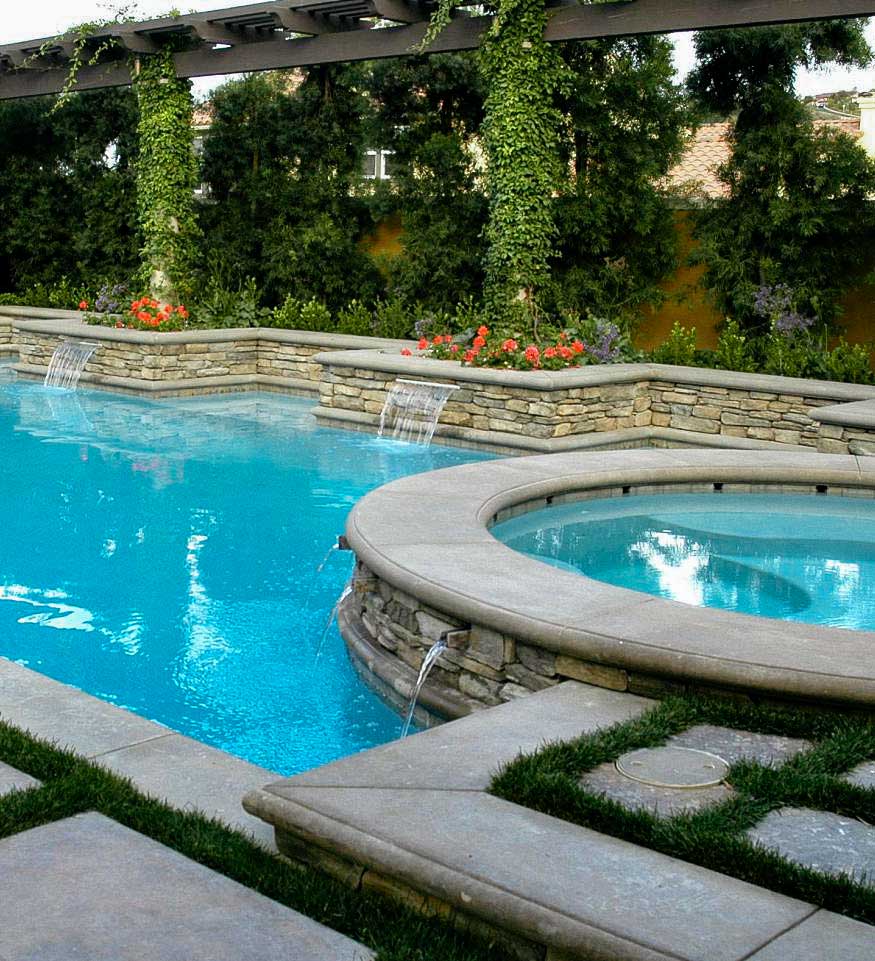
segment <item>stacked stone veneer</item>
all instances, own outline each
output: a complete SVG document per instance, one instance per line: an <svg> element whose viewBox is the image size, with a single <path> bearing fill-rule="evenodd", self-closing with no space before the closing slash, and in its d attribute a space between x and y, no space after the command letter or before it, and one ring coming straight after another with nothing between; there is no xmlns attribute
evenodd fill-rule
<svg viewBox="0 0 875 961"><path fill-rule="evenodd" d="M842 432L818 423L810 414L817 407L836 404L836 399L793 393L647 379L631 380L621 367L617 368L618 382L553 388L548 390L494 383L473 383L458 378L460 389L452 393L439 419L441 434L464 436L466 430L493 432L544 441L637 428L662 428L675 431L802 446L833 452L850 448L836 446ZM400 374L366 368L330 364L323 374L320 386L320 411L349 411L377 421L388 390ZM445 376L434 379L446 382L454 380L449 365Z"/></svg>
<svg viewBox="0 0 875 961"><path fill-rule="evenodd" d="M376 576L359 560L354 577L355 612L374 644L415 672L419 670L426 652L445 632L462 630L461 647L444 651L432 669L428 685L458 693L460 702L492 706L550 687L570 678L615 690L632 690L650 694L662 686L652 678L634 676L625 670L554 653L478 625L471 626L427 605ZM384 682L393 683L392 677L383 677Z"/></svg>

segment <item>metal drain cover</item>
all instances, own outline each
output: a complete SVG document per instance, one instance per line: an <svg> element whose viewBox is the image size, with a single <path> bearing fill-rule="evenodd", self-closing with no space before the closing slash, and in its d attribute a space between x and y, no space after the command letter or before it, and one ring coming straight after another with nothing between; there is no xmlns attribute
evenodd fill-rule
<svg viewBox="0 0 875 961"><path fill-rule="evenodd" d="M619 773L633 780L657 787L670 788L702 788L714 786L722 782L729 771L729 766L725 760L709 752L679 747L665 746L656 748L646 748L626 753L616 760L615 765Z"/></svg>

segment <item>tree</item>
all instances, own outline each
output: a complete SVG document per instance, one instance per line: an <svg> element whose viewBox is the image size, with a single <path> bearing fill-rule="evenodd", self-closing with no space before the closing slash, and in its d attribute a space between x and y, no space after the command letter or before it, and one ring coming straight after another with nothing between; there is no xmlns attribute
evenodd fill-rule
<svg viewBox="0 0 875 961"><path fill-rule="evenodd" d="M733 157L720 169L720 178L727 185L728 195L711 203L700 215L695 233L701 243L699 258L706 266L704 281L721 310L748 327L763 323L755 312L755 292L764 286L785 285L793 290L794 308L827 324L838 318L838 299L869 263L867 254L875 226L875 210L869 198L875 193L875 165L849 136L826 128L816 130L807 111L792 92L796 69L834 63L865 66L872 58L860 20L841 20L791 26L718 31L696 34L698 65L688 80L690 89L706 108L724 113L738 111L732 138Z"/></svg>
<svg viewBox="0 0 875 961"><path fill-rule="evenodd" d="M55 97L0 102L0 289L21 292L35 285L50 287L65 276L72 286L130 279L137 268L139 242L135 202L136 103L130 90L108 90L69 96L61 107L55 110Z"/></svg>
<svg viewBox="0 0 875 961"><path fill-rule="evenodd" d="M555 206L559 234L557 254L552 263L558 306L584 309L618 320L633 321L642 304L659 299L658 282L676 265L676 237L673 218L659 184L681 154L694 119L687 97L676 83L670 44L665 38L649 36L606 41L579 42L564 45L563 56L570 72L561 106L569 121L570 134L565 143L572 175Z"/></svg>
<svg viewBox="0 0 875 961"><path fill-rule="evenodd" d="M486 199L482 188L477 137L483 114L483 82L475 54L457 54L426 57L411 57L374 62L367 84L374 103L371 145L393 149L391 187L383 207L400 212L402 228L402 253L389 263L389 289L408 303L420 303L435 310L450 309L464 297L480 298L483 284L484 243L482 235L486 212Z"/></svg>
<svg viewBox="0 0 875 961"><path fill-rule="evenodd" d="M382 285L374 264L358 244L365 227L371 224L368 209L357 193L363 148L363 118L368 106L357 68L323 66L312 68L304 74L257 75L228 83L214 95L215 120L205 140L204 177L212 186L214 204L205 206L201 216L211 262L221 261L237 278L256 277L270 303L281 303L290 292L305 299L314 295L336 309L354 298L374 299Z"/></svg>

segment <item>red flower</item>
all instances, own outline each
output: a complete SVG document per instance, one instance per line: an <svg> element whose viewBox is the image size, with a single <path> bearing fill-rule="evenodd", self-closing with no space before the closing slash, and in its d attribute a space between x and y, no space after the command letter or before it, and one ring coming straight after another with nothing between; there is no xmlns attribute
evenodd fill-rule
<svg viewBox="0 0 875 961"><path fill-rule="evenodd" d="M150 314L146 311L139 311L136 315L137 319L144 323L149 321L152 319Z"/></svg>
<svg viewBox="0 0 875 961"><path fill-rule="evenodd" d="M187 310L183 305L179 305L176 309L176 313L183 316L187 316Z"/></svg>
<svg viewBox="0 0 875 961"><path fill-rule="evenodd" d="M469 350L465 352L463 360L467 363L471 363L476 356L476 352L472 350Z"/></svg>
<svg viewBox="0 0 875 961"><path fill-rule="evenodd" d="M583 343L579 340L574 340L571 345L571 349L577 354L583 353L585 348Z"/></svg>
<svg viewBox="0 0 875 961"><path fill-rule="evenodd" d="M484 347L486 343L485 339L483 335L479 335L475 337L472 343L473 347L479 350L479 349Z"/></svg>
<svg viewBox="0 0 875 961"><path fill-rule="evenodd" d="M571 359L573 355L573 351L568 347L563 345L558 348L560 354L562 358L566 360Z"/></svg>
<svg viewBox="0 0 875 961"><path fill-rule="evenodd" d="M156 316L156 321L160 324L168 319L168 315L163 312L159 312Z"/></svg>
<svg viewBox="0 0 875 961"><path fill-rule="evenodd" d="M457 344L452 344L449 349L451 353L456 353L460 350L460 346Z"/></svg>
<svg viewBox="0 0 875 961"><path fill-rule="evenodd" d="M532 344L525 349L524 355L527 362L536 367L540 365L540 353L539 349L536 345Z"/></svg>
<svg viewBox="0 0 875 961"><path fill-rule="evenodd" d="M437 335L433 337L432 342L433 345L439 345L443 343L443 335Z"/></svg>
<svg viewBox="0 0 875 961"><path fill-rule="evenodd" d="M87 310L88 308L88 302L84 300L81 300L78 306L79 311L80 310Z"/></svg>
<svg viewBox="0 0 875 961"><path fill-rule="evenodd" d="M412 356L412 351L408 348L405 347L400 351L401 355L406 356Z"/></svg>
<svg viewBox="0 0 875 961"><path fill-rule="evenodd" d="M547 347L544 352L544 357L550 359L554 358L557 354L557 349L553 347ZM528 350L526 353L527 360L528 358Z"/></svg>
<svg viewBox="0 0 875 961"><path fill-rule="evenodd" d="M503 342L502 346L502 350L506 352L510 352L518 349L518 344L516 340L512 339L508 339Z"/></svg>
<svg viewBox="0 0 875 961"><path fill-rule="evenodd" d="M484 337L489 334L489 329L486 325L482 325L477 329L477 333L480 337Z"/></svg>
<svg viewBox="0 0 875 961"><path fill-rule="evenodd" d="M421 337L418 342L417 346L419 350L423 350L427 349L428 345L428 341L425 337Z"/></svg>

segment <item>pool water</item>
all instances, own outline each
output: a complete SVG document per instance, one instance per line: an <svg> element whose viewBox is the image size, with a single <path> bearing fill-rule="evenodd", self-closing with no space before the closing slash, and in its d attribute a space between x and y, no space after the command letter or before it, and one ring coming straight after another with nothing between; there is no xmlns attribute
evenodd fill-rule
<svg viewBox="0 0 875 961"><path fill-rule="evenodd" d="M347 431L318 428L310 412L313 400L254 394L154 402L89 391L63 393L24 383L0 384L0 471L3 496L0 547L0 654L279 773L288 775L397 737L402 721L361 683L350 664L335 626L316 657L326 621L352 570L352 554L331 553L319 577L315 571L343 529L348 510L367 490L404 475L484 458L474 452L435 446L424 448Z"/></svg>
<svg viewBox="0 0 875 961"><path fill-rule="evenodd" d="M690 604L774 618L863 630L875 630L875 500L823 495L714 493L710 494L668 494L585 500L528 513L494 526L491 532L508 546L553 565L619 586Z"/></svg>

